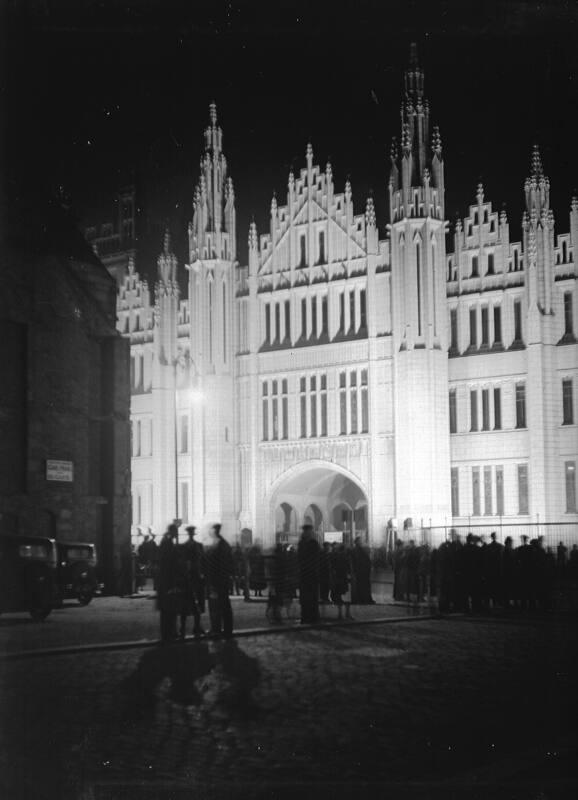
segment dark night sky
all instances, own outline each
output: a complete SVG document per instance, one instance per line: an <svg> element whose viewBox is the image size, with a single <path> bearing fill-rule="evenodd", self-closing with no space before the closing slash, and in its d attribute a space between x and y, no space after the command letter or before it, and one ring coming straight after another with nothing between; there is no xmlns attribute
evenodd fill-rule
<svg viewBox="0 0 578 800"><path fill-rule="evenodd" d="M571 1L448 0L441 2L360 0L341 2L285 2L136 0L31 0L4 3L4 57L2 69L5 198L13 209L35 203L37 198L64 184L81 222L102 221L111 216L113 195L122 183L135 179L150 224L170 219L181 260L185 257L184 242L210 101L215 100L224 134L224 147L237 194L239 258L245 260L248 224L253 214L262 233L265 229L272 192L284 203L288 170L302 168L307 140L312 142L316 162L331 158L338 191L349 174L357 213L362 212L368 191L374 192L382 238L385 234L389 143L398 134L403 71L412 39L418 42L433 122L440 124L446 167L446 206L448 219L465 214L481 178L496 208L505 203L517 239L531 145L538 140L552 185L552 199L560 231L567 230L570 196L578 187L577 109L578 105L578 7ZM146 255L153 265L160 244Z"/></svg>

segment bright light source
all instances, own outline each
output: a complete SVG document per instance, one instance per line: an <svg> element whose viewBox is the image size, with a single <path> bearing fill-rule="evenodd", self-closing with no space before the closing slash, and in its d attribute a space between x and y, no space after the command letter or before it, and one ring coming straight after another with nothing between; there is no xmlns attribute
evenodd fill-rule
<svg viewBox="0 0 578 800"><path fill-rule="evenodd" d="M198 405L204 402L204 395L201 389L191 389L188 393L188 397L191 405Z"/></svg>

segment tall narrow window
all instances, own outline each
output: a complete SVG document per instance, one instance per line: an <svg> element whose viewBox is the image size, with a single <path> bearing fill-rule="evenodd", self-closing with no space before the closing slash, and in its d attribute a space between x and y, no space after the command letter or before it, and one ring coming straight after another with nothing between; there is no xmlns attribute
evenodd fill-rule
<svg viewBox="0 0 578 800"><path fill-rule="evenodd" d="M306 378L301 376L300 381L300 434L301 438L305 438L307 435L307 405L306 382Z"/></svg>
<svg viewBox="0 0 578 800"><path fill-rule="evenodd" d="M357 391L357 373L353 370L350 374L350 431L354 434L358 432L358 422L357 418L358 414Z"/></svg>
<svg viewBox="0 0 578 800"><path fill-rule="evenodd" d="M306 253L306 239L305 234L300 234L300 262L299 267L305 267L307 262Z"/></svg>
<svg viewBox="0 0 578 800"><path fill-rule="evenodd" d="M449 417L450 433L457 433L457 405L456 390L452 388L449 392Z"/></svg>
<svg viewBox="0 0 578 800"><path fill-rule="evenodd" d="M519 268L519 254L517 249L515 250L514 251L514 271L517 271Z"/></svg>
<svg viewBox="0 0 578 800"><path fill-rule="evenodd" d="M139 419L136 423L135 451L135 456L141 456L142 427L141 422Z"/></svg>
<svg viewBox="0 0 578 800"><path fill-rule="evenodd" d="M310 437L317 437L317 385L316 376L311 376L310 381Z"/></svg>
<svg viewBox="0 0 578 800"><path fill-rule="evenodd" d="M366 313L366 290L362 289L360 292L360 329L366 330L367 326Z"/></svg>
<svg viewBox="0 0 578 800"><path fill-rule="evenodd" d="M479 273L478 256L473 256L472 258L471 271L471 277L479 277Z"/></svg>
<svg viewBox="0 0 578 800"><path fill-rule="evenodd" d="M493 392L494 398L494 430L501 430L502 426L501 413L501 390L499 387L495 387Z"/></svg>
<svg viewBox="0 0 578 800"><path fill-rule="evenodd" d="M450 309L450 350L453 354L458 352L458 318L457 309Z"/></svg>
<svg viewBox="0 0 578 800"><path fill-rule="evenodd" d="M320 397L320 403L321 429L320 434L322 437L326 437L328 432L327 429L327 378L324 373L320 378L320 388L321 392Z"/></svg>
<svg viewBox="0 0 578 800"><path fill-rule="evenodd" d="M263 382L262 387L262 437L263 441L268 441L269 436L268 413L268 386L267 382Z"/></svg>
<svg viewBox="0 0 578 800"><path fill-rule="evenodd" d="M459 475L457 467L451 467L451 504L452 516L455 517L459 516Z"/></svg>
<svg viewBox="0 0 578 800"><path fill-rule="evenodd" d="M355 292L353 289L349 294L349 330L352 334L355 330Z"/></svg>
<svg viewBox="0 0 578 800"><path fill-rule="evenodd" d="M209 320L208 330L209 342L209 360L212 364L213 358L213 299L212 284L209 284L208 291ZM210 245L210 239L209 241L209 247Z"/></svg>
<svg viewBox="0 0 578 800"><path fill-rule="evenodd" d="M223 325L223 362L226 363L227 361L227 304L226 289L226 285L227 284L223 283L222 288L222 303Z"/></svg>
<svg viewBox="0 0 578 800"><path fill-rule="evenodd" d="M469 314L470 330L470 348L474 348L477 347L477 312L476 308L470 308Z"/></svg>
<svg viewBox="0 0 578 800"><path fill-rule="evenodd" d="M494 263L494 255L493 253L489 253L487 257L487 274L489 275L493 275L495 274Z"/></svg>
<svg viewBox="0 0 578 800"><path fill-rule="evenodd" d="M421 284L421 251L419 241L416 244L416 270L417 292L417 312L418 336L422 336L422 304L421 291L422 293Z"/></svg>
<svg viewBox="0 0 578 800"><path fill-rule="evenodd" d="M502 343L501 313L501 306L494 306L493 310L494 324L494 345L501 345Z"/></svg>
<svg viewBox="0 0 578 800"><path fill-rule="evenodd" d="M577 511L576 490L576 461L567 461L565 464L565 477L566 499L566 511L569 513L574 513Z"/></svg>
<svg viewBox="0 0 578 800"><path fill-rule="evenodd" d="M471 431L478 431L478 403L477 390L470 390L470 400L471 422Z"/></svg>
<svg viewBox="0 0 578 800"><path fill-rule="evenodd" d="M496 513L499 517L504 515L504 493L503 470L503 466L497 466L495 470L496 484Z"/></svg>
<svg viewBox="0 0 578 800"><path fill-rule="evenodd" d="M279 430L278 407L278 381L273 379L272 384L272 392L271 390L272 398L272 440L279 440Z"/></svg>
<svg viewBox="0 0 578 800"><path fill-rule="evenodd" d="M573 328L573 317L572 294L571 292L564 292L564 335L567 337L572 337L574 333Z"/></svg>
<svg viewBox="0 0 578 800"><path fill-rule="evenodd" d="M301 303L301 336L303 340L307 339L307 298L302 298Z"/></svg>
<svg viewBox="0 0 578 800"><path fill-rule="evenodd" d="M473 512L472 512L474 516L480 516L481 512L480 499L480 471L478 467L472 467L472 485L473 507Z"/></svg>
<svg viewBox="0 0 578 800"><path fill-rule="evenodd" d="M339 377L340 393L340 434L343 435L347 434L347 401L346 378L346 372L341 372Z"/></svg>
<svg viewBox="0 0 578 800"><path fill-rule="evenodd" d="M180 518L184 521L188 521L189 514L188 505L188 483L184 482L181 485L181 506L179 510Z"/></svg>
<svg viewBox="0 0 578 800"><path fill-rule="evenodd" d="M136 388L136 357L131 354L130 363L130 383L131 387Z"/></svg>
<svg viewBox="0 0 578 800"><path fill-rule="evenodd" d="M518 514L529 514L528 491L528 468L526 464L518 464L517 470L518 476Z"/></svg>
<svg viewBox="0 0 578 800"><path fill-rule="evenodd" d="M481 347L489 347L489 310L487 306L483 306L481 310Z"/></svg>
<svg viewBox="0 0 578 800"><path fill-rule="evenodd" d="M271 344L271 311L270 304L266 302L265 307L265 340L267 344Z"/></svg>
<svg viewBox="0 0 578 800"><path fill-rule="evenodd" d="M284 310L285 334L284 338L287 343L291 343L291 329L290 306L290 301L286 300L284 303Z"/></svg>
<svg viewBox="0 0 578 800"><path fill-rule="evenodd" d="M573 405L573 384L571 379L564 379L562 382L563 408L563 424L573 424L574 420Z"/></svg>
<svg viewBox="0 0 578 800"><path fill-rule="evenodd" d="M280 320L281 316L281 310L280 303L275 303L275 341L281 341L281 324Z"/></svg>
<svg viewBox="0 0 578 800"><path fill-rule="evenodd" d="M345 331L345 301L344 292L339 293L339 312L340 316L339 329L339 333L343 334Z"/></svg>
<svg viewBox="0 0 578 800"><path fill-rule="evenodd" d="M490 429L490 406L489 389L482 389L482 430L487 431Z"/></svg>
<svg viewBox="0 0 578 800"><path fill-rule="evenodd" d="M187 453L189 448L188 449L189 435L189 419L187 414L181 416L181 420L180 453Z"/></svg>
<svg viewBox="0 0 578 800"><path fill-rule="evenodd" d="M319 244L319 257L318 264L325 264L326 260L325 255L325 233L322 231L320 231L318 240Z"/></svg>
<svg viewBox="0 0 578 800"><path fill-rule="evenodd" d="M492 466L484 466L484 514L488 516L492 515Z"/></svg>
<svg viewBox="0 0 578 800"><path fill-rule="evenodd" d="M526 428L526 390L525 383L517 383L515 391L516 403L516 428Z"/></svg>
<svg viewBox="0 0 578 800"><path fill-rule="evenodd" d="M367 433L368 431L368 374L366 369L361 370L361 433Z"/></svg>
<svg viewBox="0 0 578 800"><path fill-rule="evenodd" d="M288 383L287 379L283 379L282 382L282 438L286 440L288 437Z"/></svg>
<svg viewBox="0 0 578 800"><path fill-rule="evenodd" d="M327 336L328 332L328 302L327 295L323 295L321 299L321 312L322 318L321 322L322 326L321 331L321 335Z"/></svg>
<svg viewBox="0 0 578 800"><path fill-rule="evenodd" d="M313 296L311 299L311 334L312 338L317 338L318 333L317 330L317 296Z"/></svg>
<svg viewBox="0 0 578 800"><path fill-rule="evenodd" d="M522 307L521 300L514 300L514 342L522 342Z"/></svg>

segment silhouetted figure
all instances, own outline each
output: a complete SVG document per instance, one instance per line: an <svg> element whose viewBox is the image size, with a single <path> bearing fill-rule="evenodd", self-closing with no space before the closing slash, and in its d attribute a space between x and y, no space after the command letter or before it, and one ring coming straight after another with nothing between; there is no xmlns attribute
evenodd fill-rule
<svg viewBox="0 0 578 800"><path fill-rule="evenodd" d="M250 588L256 597L263 597L262 591L267 587L265 572L265 564L262 549L256 542L250 549L248 554L249 566L249 576Z"/></svg>
<svg viewBox="0 0 578 800"><path fill-rule="evenodd" d="M287 564L286 553L284 547L281 543L277 543L272 554L268 557L270 585L268 603L268 612L270 612L270 619L278 623L282 623L282 610L287 598Z"/></svg>
<svg viewBox="0 0 578 800"><path fill-rule="evenodd" d="M299 570L299 597L301 609L301 623L305 624L318 622L319 616L319 545L314 536L312 525L305 524L303 528L297 551Z"/></svg>
<svg viewBox="0 0 578 800"><path fill-rule="evenodd" d="M324 542L320 554L320 570L319 574L320 580L320 599L321 603L325 603L329 602L330 588L330 575L331 567L330 563L331 555L331 544L328 542Z"/></svg>
<svg viewBox="0 0 578 800"><path fill-rule="evenodd" d="M422 602L430 596L431 590L430 584L431 564L431 547L427 544L423 544L418 547L419 556L417 580L417 601Z"/></svg>
<svg viewBox="0 0 578 800"><path fill-rule="evenodd" d="M178 531L175 525L170 525L164 535L159 550L157 585L157 607L160 613L160 631L161 641L166 642L177 639L176 625L179 606L179 560L176 542Z"/></svg>
<svg viewBox="0 0 578 800"><path fill-rule="evenodd" d="M394 600L399 601L405 598L404 563L404 549L402 541L397 538L392 556L394 576L393 591L393 596Z"/></svg>
<svg viewBox="0 0 578 800"><path fill-rule="evenodd" d="M286 575L288 599L295 599L297 596L299 585L299 566L297 553L294 545L288 544L285 549L286 567Z"/></svg>
<svg viewBox="0 0 578 800"><path fill-rule="evenodd" d="M211 542L207 547L205 552L206 578L211 626L210 632L212 636L218 636L222 634L227 638L231 637L233 632L233 617L229 593L229 588L234 569L232 551L230 546L220 533L221 525L216 523L211 530Z"/></svg>
<svg viewBox="0 0 578 800"><path fill-rule="evenodd" d="M350 553L352 569L352 576L351 586L352 602L355 604L374 604L371 591L371 560L369 554L362 544L361 537L357 536L354 541L354 545Z"/></svg>
<svg viewBox="0 0 578 800"><path fill-rule="evenodd" d="M485 584L485 594L489 604L494 608L498 605L504 605L503 566L503 553L504 547L498 542L496 533L492 532L490 535L491 542L482 549L484 565L483 565Z"/></svg>
<svg viewBox="0 0 578 800"><path fill-rule="evenodd" d="M350 567L351 562L347 552L343 544L339 544L334 546L330 556L331 601L338 608L338 618L343 619L343 609L345 609L345 618L351 618L351 610L350 612L351 601L350 584L351 580Z"/></svg>
<svg viewBox="0 0 578 800"><path fill-rule="evenodd" d="M516 573L517 597L519 604L522 609L526 609L530 607L532 587L531 583L532 579L534 556L530 544L528 543L529 537L522 534L521 539L522 544L515 549L516 559Z"/></svg>
<svg viewBox="0 0 578 800"><path fill-rule="evenodd" d="M194 619L193 633L197 639L204 634L201 624L201 614L205 609L204 558L204 547L194 539L196 527L190 526L185 529L188 534L188 539L180 548L180 552L183 563L183 575L182 579L183 589L182 605L180 615L180 636L184 638L186 631L186 617L192 615Z"/></svg>
<svg viewBox="0 0 578 800"><path fill-rule="evenodd" d="M510 607L516 604L517 600L517 559L513 544L512 537L508 536L504 542L504 549L502 553L502 575L503 597L504 607Z"/></svg>
<svg viewBox="0 0 578 800"><path fill-rule="evenodd" d="M244 551L238 542L233 548L234 575L233 578L233 593L238 596L242 595L246 597L246 592L248 592L246 561Z"/></svg>

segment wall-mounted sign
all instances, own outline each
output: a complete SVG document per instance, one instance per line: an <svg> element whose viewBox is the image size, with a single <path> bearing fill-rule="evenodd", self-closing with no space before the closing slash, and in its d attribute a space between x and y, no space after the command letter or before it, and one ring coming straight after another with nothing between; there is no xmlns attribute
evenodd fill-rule
<svg viewBox="0 0 578 800"><path fill-rule="evenodd" d="M55 460L46 460L46 480L50 481L67 482L73 482L73 461Z"/></svg>
<svg viewBox="0 0 578 800"><path fill-rule="evenodd" d="M324 542L333 543L343 543L343 532L339 531L324 531Z"/></svg>

